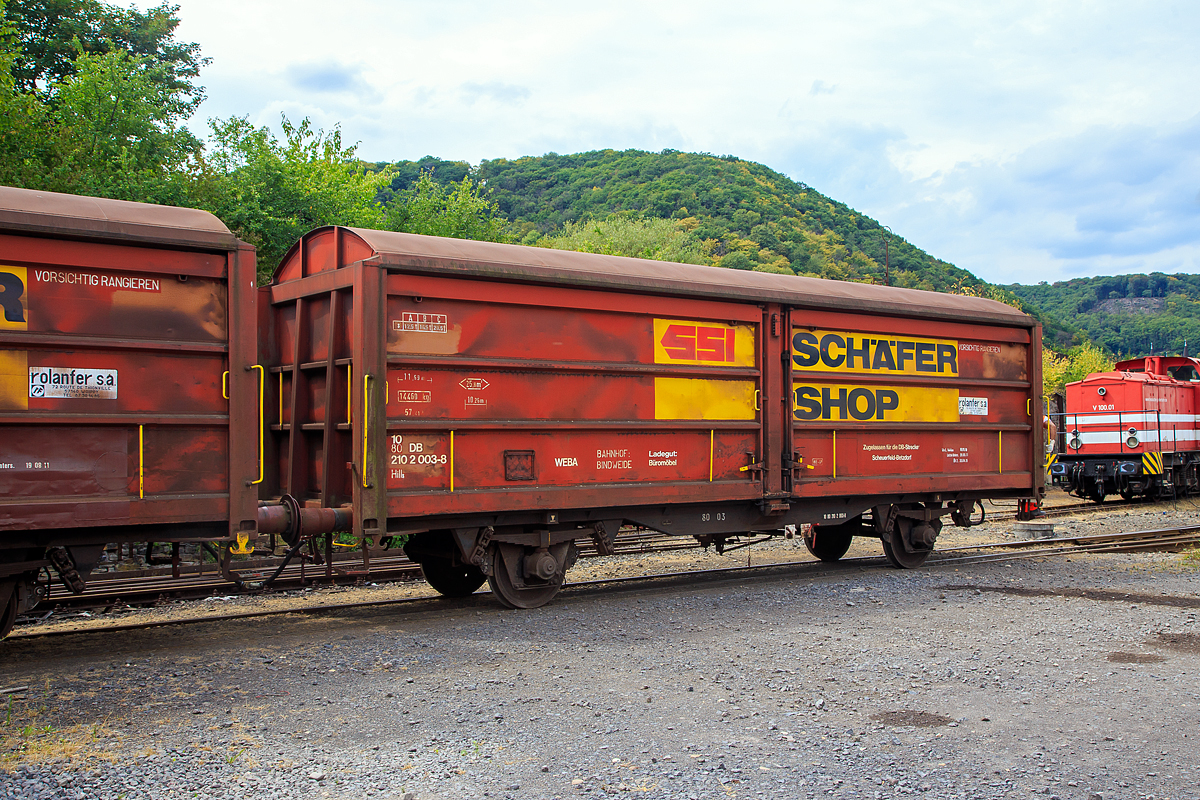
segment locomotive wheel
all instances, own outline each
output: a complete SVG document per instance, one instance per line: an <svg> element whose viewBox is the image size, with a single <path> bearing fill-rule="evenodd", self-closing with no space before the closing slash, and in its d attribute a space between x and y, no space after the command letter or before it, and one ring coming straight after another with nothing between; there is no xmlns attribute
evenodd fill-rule
<svg viewBox="0 0 1200 800"><path fill-rule="evenodd" d="M442 595L448 597L466 597L475 592L485 582L486 577L480 569L473 565L453 564L451 560L431 557L421 563L422 572L429 585Z"/></svg>
<svg viewBox="0 0 1200 800"><path fill-rule="evenodd" d="M558 564L558 574L549 580L543 582L523 577L526 557L534 554L520 545L500 544L492 546L491 560L492 570L487 579L492 592L499 601L508 608L521 609L537 608L546 604L555 596L561 587L565 571L574 561L574 542L567 542L549 549ZM524 583L524 588L517 584Z"/></svg>
<svg viewBox="0 0 1200 800"><path fill-rule="evenodd" d="M813 525L808 535L803 536L803 541L810 554L824 562L835 562L845 555L851 545L853 538L853 534L846 530L846 526L819 526Z"/></svg>
<svg viewBox="0 0 1200 800"><path fill-rule="evenodd" d="M5 585L0 583L0 603L4 608L0 613L0 639L7 637L14 627L17 616L18 600L18 594L15 583ZM2 596L7 589L7 597Z"/></svg>

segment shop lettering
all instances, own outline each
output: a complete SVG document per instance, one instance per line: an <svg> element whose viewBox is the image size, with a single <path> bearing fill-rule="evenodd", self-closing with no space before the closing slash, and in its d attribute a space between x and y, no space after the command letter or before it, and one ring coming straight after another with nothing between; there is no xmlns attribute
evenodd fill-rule
<svg viewBox="0 0 1200 800"><path fill-rule="evenodd" d="M851 419L862 421L887 419L886 412L899 408L899 393L890 389L848 388L813 387L797 386L795 390L794 418L804 421L824 420L836 419L842 420Z"/></svg>
<svg viewBox="0 0 1200 800"><path fill-rule="evenodd" d="M884 372L915 374L957 375L957 343L950 341L911 339L883 340L834 332L800 331L793 335L793 362L797 368L809 370Z"/></svg>

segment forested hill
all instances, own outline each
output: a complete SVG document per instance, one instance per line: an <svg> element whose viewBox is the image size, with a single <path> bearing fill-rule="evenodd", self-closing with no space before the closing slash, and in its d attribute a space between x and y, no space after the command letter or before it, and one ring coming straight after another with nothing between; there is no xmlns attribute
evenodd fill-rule
<svg viewBox="0 0 1200 800"><path fill-rule="evenodd" d="M689 153L603 150L585 153L482 161L475 173L507 219L517 240L533 244L562 231L570 223L604 220L614 214L673 220L696 241L707 262L733 268L814 275L834 279L884 283L886 232L879 223L812 189L764 166L733 157ZM946 291L990 291L988 286L969 272L927 254L898 236L890 235L890 285ZM430 170L439 182L459 181L469 172L468 164L427 157L417 162L398 162L392 188L398 192L409 188L422 170Z"/></svg>
<svg viewBox="0 0 1200 800"><path fill-rule="evenodd" d="M1182 354L1186 340L1191 355L1200 352L1200 276L1186 274L1170 275L1154 273L1108 277L1082 278L1052 284L1042 283L1032 286L1014 284L1005 287L1028 303L1041 309L1047 316L1081 332L1084 336L1113 353L1134 357L1155 352Z"/></svg>

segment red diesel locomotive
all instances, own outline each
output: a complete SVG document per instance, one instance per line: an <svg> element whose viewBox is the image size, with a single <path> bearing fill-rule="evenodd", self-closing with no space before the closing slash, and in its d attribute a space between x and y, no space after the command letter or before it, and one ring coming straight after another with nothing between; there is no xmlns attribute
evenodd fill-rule
<svg viewBox="0 0 1200 800"><path fill-rule="evenodd" d="M1053 481L1072 494L1101 503L1107 495L1118 494L1127 500L1138 495L1153 497L1200 492L1200 454L1196 434L1196 392L1200 382L1200 361L1189 357L1153 356L1119 362L1111 372L1095 373L1066 387L1065 413L1053 421L1059 424L1059 453L1051 458L1050 470Z"/></svg>
<svg viewBox="0 0 1200 800"><path fill-rule="evenodd" d="M945 518L968 525L971 507L984 497L1037 500L1042 491L1039 328L1028 315L986 299L555 250L344 228L318 228L292 247L269 285L255 290L253 251L204 213L0 188L1 285L6 324L0 326L0 486L0 603L7 623L38 598L47 573L81 589L89 559L105 541L221 541L224 565L270 531L284 535L290 559L311 536L343 529L373 543L399 535L434 587L446 595L470 594L487 580L500 603L526 608L542 605L557 593L583 539L608 552L621 525L632 524L721 544L729 537L815 522L807 544L820 559L837 560L857 535L878 538L893 565L913 568L927 559Z"/></svg>

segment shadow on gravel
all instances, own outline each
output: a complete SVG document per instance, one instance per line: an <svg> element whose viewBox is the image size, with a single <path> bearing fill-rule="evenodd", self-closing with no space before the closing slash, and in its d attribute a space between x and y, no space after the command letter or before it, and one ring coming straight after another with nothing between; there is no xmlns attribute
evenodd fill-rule
<svg viewBox="0 0 1200 800"><path fill-rule="evenodd" d="M1133 664L1160 663L1165 661L1164 657L1156 654L1117 652L1113 652L1108 655L1107 660L1114 663Z"/></svg>
<svg viewBox="0 0 1200 800"><path fill-rule="evenodd" d="M1024 597L1067 597L1099 601L1137 603L1178 608L1200 608L1200 598L1183 596L1141 594L1092 589L1075 589L1071 588L1051 589L1039 589L1019 587L989 586L961 584L938 587L943 591L971 591L996 593ZM1192 634L1178 634L1183 637Z"/></svg>
<svg viewBox="0 0 1200 800"><path fill-rule="evenodd" d="M1157 640L1150 643L1165 646L1180 653L1193 654L1200 654L1200 634L1163 632L1158 634Z"/></svg>
<svg viewBox="0 0 1200 800"><path fill-rule="evenodd" d="M952 722L951 718L931 712L907 710L882 712L874 714L869 718L891 727L938 727L945 726Z"/></svg>

